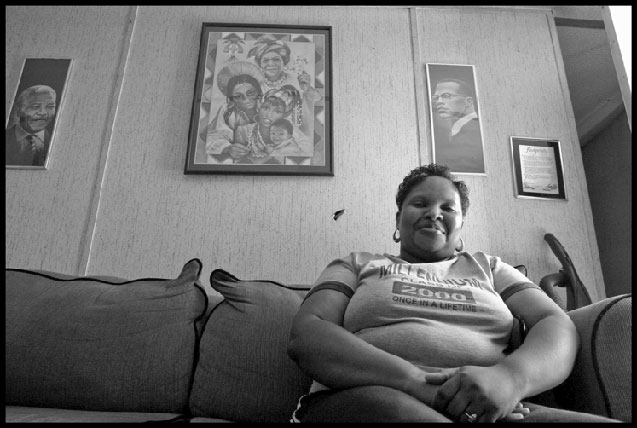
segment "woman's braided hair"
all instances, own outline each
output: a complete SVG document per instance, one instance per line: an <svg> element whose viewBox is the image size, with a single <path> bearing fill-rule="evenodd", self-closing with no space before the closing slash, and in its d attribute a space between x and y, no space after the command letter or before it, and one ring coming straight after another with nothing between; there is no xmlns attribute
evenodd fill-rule
<svg viewBox="0 0 637 428"><path fill-rule="evenodd" d="M459 192L463 219L466 215L469 207L469 190L464 181L457 180L451 173L447 166L432 163L432 164L420 166L413 169L402 181L398 188L396 196L396 204L400 213L403 203L407 195L412 188L423 181L428 177L433 176L437 176L445 178L451 181Z"/></svg>

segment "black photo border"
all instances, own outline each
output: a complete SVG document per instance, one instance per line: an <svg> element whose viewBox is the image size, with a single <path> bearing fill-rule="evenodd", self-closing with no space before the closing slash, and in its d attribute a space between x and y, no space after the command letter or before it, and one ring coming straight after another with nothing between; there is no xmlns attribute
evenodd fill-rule
<svg viewBox="0 0 637 428"><path fill-rule="evenodd" d="M514 181L516 190L515 196L519 198L547 199L558 200L567 200L564 177L564 173L560 141L556 139L549 139L529 137L511 136L510 139L513 164ZM520 150L521 145L552 148L555 156L555 166L557 178L557 194L553 194L534 192L524 190L521 167Z"/></svg>

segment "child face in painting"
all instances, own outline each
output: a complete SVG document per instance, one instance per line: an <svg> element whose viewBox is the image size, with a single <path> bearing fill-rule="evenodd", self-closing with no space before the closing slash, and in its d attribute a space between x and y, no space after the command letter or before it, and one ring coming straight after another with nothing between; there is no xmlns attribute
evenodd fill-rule
<svg viewBox="0 0 637 428"><path fill-rule="evenodd" d="M268 100L265 100L259 109L258 120L261 127L270 128L272 124L277 120L283 117L285 113L284 107Z"/></svg>
<svg viewBox="0 0 637 428"><path fill-rule="evenodd" d="M284 141L291 137L290 136L287 129L286 129L282 126L275 125L270 128L270 140L274 143L279 143Z"/></svg>

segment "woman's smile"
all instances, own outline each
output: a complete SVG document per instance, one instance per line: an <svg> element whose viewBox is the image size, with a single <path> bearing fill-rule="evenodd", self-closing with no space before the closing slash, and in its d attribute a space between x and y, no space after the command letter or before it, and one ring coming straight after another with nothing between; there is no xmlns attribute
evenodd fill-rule
<svg viewBox="0 0 637 428"><path fill-rule="evenodd" d="M432 234L437 235L445 235L445 232L437 228L430 226L423 226L425 227L416 228L416 231L420 233Z"/></svg>

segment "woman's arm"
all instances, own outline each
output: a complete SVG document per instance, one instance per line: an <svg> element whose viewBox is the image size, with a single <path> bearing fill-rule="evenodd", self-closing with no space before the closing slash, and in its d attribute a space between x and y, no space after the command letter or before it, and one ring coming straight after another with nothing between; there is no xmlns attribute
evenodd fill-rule
<svg viewBox="0 0 637 428"><path fill-rule="evenodd" d="M343 316L350 299L339 290L323 289L314 293L305 300L294 319L291 331L288 353L304 372L318 382L330 388L341 389L365 385L384 385L407 393L430 405L437 389L434 385L441 383L449 377L448 371L428 373L405 360L373 346L343 328Z"/></svg>
<svg viewBox="0 0 637 428"><path fill-rule="evenodd" d="M524 320L529 330L524 342L519 348L496 364L490 367L464 367L441 387L434 403L434 408L455 418L460 418L464 412L477 413L481 422L492 422L502 418L509 413L520 400L547 390L561 383L569 374L573 366L577 350L577 334L574 325L568 316L541 290L534 288L528 288L515 293L505 302L513 314Z"/></svg>
<svg viewBox="0 0 637 428"><path fill-rule="evenodd" d="M536 288L528 288L514 294L505 302L513 314L523 320L529 329L523 344L500 363L504 367L515 374L516 385L523 397L532 396L552 388L563 382L569 375L574 365L579 340L575 326L567 314L542 291Z"/></svg>

